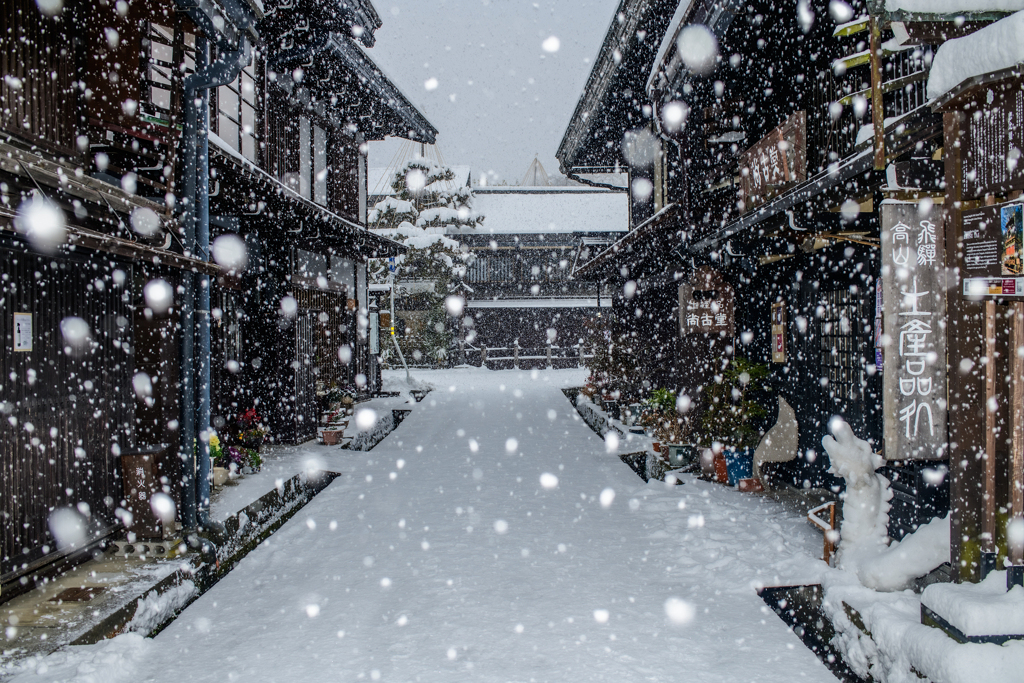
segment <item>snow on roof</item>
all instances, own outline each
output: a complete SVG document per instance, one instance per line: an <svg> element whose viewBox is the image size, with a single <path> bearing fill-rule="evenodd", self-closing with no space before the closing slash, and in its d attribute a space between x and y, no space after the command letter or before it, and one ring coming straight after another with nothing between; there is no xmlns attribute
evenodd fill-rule
<svg viewBox="0 0 1024 683"><path fill-rule="evenodd" d="M1024 0L885 0L885 9L890 12L903 11L910 13L935 14L950 14L995 11L1015 12L1024 9Z"/></svg>
<svg viewBox="0 0 1024 683"><path fill-rule="evenodd" d="M537 298L525 299L470 299L466 304L468 308L574 308L595 307L610 308L612 303L610 298L600 299L600 303L596 297Z"/></svg>
<svg viewBox="0 0 1024 683"><path fill-rule="evenodd" d="M969 35L946 42L940 46L933 60L928 81L927 94L929 98L937 98L969 78L1011 67L1024 61L1024 41L1020 40L1024 32L1024 12L1019 12L991 24ZM1024 0L1017 0L1023 5ZM1011 0L1001 0L1007 3Z"/></svg>
<svg viewBox="0 0 1024 683"><path fill-rule="evenodd" d="M672 45L675 41L680 30L683 19L688 13L692 1L688 1L679 3L663 37L646 83L646 91L649 95L659 72L662 68L664 60Z"/></svg>
<svg viewBox="0 0 1024 683"><path fill-rule="evenodd" d="M386 167L371 167L367 169L367 191L369 196L394 195L394 191L390 185L397 169L394 165ZM454 165L450 167L454 174L453 187L469 186L470 182L471 167L467 165Z"/></svg>
<svg viewBox="0 0 1024 683"><path fill-rule="evenodd" d="M611 192L583 192L568 188L557 188L563 191L533 191L527 192L504 187L505 192L482 192L474 195L473 211L485 217L481 226L475 229L457 229L452 233L467 234L565 233L586 232L626 232L628 225L628 197L625 193Z"/></svg>

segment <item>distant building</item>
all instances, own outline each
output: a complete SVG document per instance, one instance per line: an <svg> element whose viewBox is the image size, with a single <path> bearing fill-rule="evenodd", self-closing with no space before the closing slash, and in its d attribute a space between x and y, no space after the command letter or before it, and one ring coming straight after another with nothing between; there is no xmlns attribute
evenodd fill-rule
<svg viewBox="0 0 1024 683"><path fill-rule="evenodd" d="M535 348L546 346L550 337L557 346L574 346L583 337L583 323L611 304L612 293L606 285L572 280L570 276L574 262L585 260L616 240L628 227L628 200L625 194L591 186L528 186L475 188L474 209L486 217L481 227L451 235L467 246L473 255L465 279L466 312L473 320L468 336L469 348L522 346ZM525 178L535 181L548 180L542 165L535 159Z"/></svg>

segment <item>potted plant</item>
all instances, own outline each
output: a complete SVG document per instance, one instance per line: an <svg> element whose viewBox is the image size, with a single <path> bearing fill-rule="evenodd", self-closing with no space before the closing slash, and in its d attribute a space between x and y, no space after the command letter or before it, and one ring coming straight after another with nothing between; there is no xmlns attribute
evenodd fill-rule
<svg viewBox="0 0 1024 683"><path fill-rule="evenodd" d="M238 441L246 448L258 451L262 446L268 433L266 427L262 425L261 420L254 408L250 408L241 414L238 419Z"/></svg>
<svg viewBox="0 0 1024 683"><path fill-rule="evenodd" d="M692 465L695 459L695 447L691 442L691 422L689 416L681 415L677 406L677 393L666 388L660 388L652 391L648 397L641 403L637 423L644 426L664 447L667 452L668 464L673 470Z"/></svg>
<svg viewBox="0 0 1024 683"><path fill-rule="evenodd" d="M701 423L701 432L708 443L721 443L729 485L735 485L741 479L752 477L753 453L762 435L756 423L766 415L766 409L754 398L765 391L764 381L768 375L768 366L736 356L705 390L705 410Z"/></svg>
<svg viewBox="0 0 1024 683"><path fill-rule="evenodd" d="M211 479L214 487L222 487L229 478L228 460L225 455L224 450L218 435L212 434L209 440L209 451L211 462Z"/></svg>

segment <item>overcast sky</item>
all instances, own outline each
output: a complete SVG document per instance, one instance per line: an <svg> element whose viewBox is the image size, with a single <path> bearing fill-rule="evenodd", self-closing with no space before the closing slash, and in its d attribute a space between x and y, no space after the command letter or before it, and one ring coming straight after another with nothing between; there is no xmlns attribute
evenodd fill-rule
<svg viewBox="0 0 1024 683"><path fill-rule="evenodd" d="M556 151L619 2L613 0L373 0L383 22L369 55L439 131L437 142L444 160L450 165L471 165L475 182L489 170L512 185L520 180L536 154L550 174L557 172ZM391 139L370 145L370 166L388 166L404 147L401 140ZM552 35L558 39L558 51L546 52L545 43ZM488 184L497 178L489 174Z"/></svg>

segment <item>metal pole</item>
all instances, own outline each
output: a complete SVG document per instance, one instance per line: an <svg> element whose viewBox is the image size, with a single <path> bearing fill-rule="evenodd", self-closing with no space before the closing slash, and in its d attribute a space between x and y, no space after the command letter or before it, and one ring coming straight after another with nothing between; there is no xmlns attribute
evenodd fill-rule
<svg viewBox="0 0 1024 683"><path fill-rule="evenodd" d="M182 277L181 333L180 446L179 456L182 461L181 498L181 521L185 529L194 529L197 525L195 390L193 381L194 373L195 285L193 272L183 270ZM187 79L184 93L185 121L183 133L185 190L183 223L185 231L183 245L186 254L194 256L196 249L196 207L198 178L197 165L198 134L201 103L197 105L196 100L197 88L192 83L192 79ZM199 72L207 66L208 40L201 34L196 36L195 72Z"/></svg>
<svg viewBox="0 0 1024 683"><path fill-rule="evenodd" d="M411 384L411 378L408 366L395 335L395 302L394 298L395 280L392 274L390 305L391 309L391 324L390 328L391 336L394 345L406 372L407 383Z"/></svg>
<svg viewBox="0 0 1024 683"><path fill-rule="evenodd" d="M204 527L209 526L210 488L210 476L211 466L209 452L211 405L210 279L208 274L202 273L198 277L196 321L198 338L198 361L196 429L198 433L197 448L197 467L196 478L198 523ZM208 263L210 234L209 215L209 89L203 89L199 124L198 161L198 176L201 180L198 185L196 208L196 258Z"/></svg>

